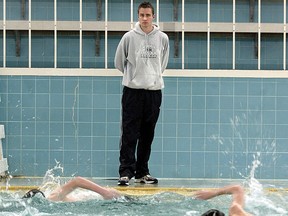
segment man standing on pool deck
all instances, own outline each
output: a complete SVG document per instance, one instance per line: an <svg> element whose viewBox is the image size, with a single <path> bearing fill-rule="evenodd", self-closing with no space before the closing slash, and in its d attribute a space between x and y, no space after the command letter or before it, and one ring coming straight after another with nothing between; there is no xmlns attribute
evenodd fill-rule
<svg viewBox="0 0 288 216"><path fill-rule="evenodd" d="M162 94L161 90L164 86L162 74L166 67L168 62L169 52L169 40L167 35L158 29L160 28L152 23L155 17L153 5L149 2L143 2L138 7L138 20L134 29L126 33L122 38L117 48L115 56L115 67L123 73L123 78L122 82L123 86L122 105L122 131L120 142L120 156L119 177L118 185L125 186L129 186L129 180L135 176L135 183L141 183L155 184L159 181L150 175L148 166L154 134L155 127L159 116L162 99ZM137 146L137 157L135 157L136 148Z"/></svg>

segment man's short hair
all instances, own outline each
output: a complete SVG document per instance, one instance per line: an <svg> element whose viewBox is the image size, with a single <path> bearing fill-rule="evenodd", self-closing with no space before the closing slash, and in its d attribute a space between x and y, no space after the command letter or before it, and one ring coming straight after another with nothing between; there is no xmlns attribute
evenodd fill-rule
<svg viewBox="0 0 288 216"><path fill-rule="evenodd" d="M151 8L152 12L152 15L154 15L154 9L153 5L149 2L142 2L138 7L138 15L139 13L140 8Z"/></svg>

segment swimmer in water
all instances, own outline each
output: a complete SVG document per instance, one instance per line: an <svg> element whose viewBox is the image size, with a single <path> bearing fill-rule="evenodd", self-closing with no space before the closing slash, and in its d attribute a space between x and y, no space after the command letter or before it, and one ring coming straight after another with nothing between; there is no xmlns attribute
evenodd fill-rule
<svg viewBox="0 0 288 216"><path fill-rule="evenodd" d="M195 198L203 200L207 200L218 196L225 195L232 195L232 202L229 208L229 216L252 216L251 214L247 213L244 209L244 201L245 203L244 197L245 193L243 188L239 185L229 185L231 186L227 186L214 190L202 190L198 191L194 194ZM220 216L224 215L222 212L218 213L216 209L214 213L213 210L209 210L209 211L203 214L202 216Z"/></svg>
<svg viewBox="0 0 288 216"><path fill-rule="evenodd" d="M57 188L49 194L46 198L49 200L58 202L60 201L65 202L69 202L82 201L72 196L71 197L71 193L78 188L86 189L95 192L100 195L106 200L120 198L118 197L125 196L117 190L112 188L107 187L103 187L89 180L82 177L75 177L69 181L65 184ZM229 216L252 216L243 209L244 205L244 189L239 185L230 185L218 189L208 190L200 190L195 192L192 196L197 199L206 200L219 196L224 195L232 195L232 201L231 205L229 209ZM224 213L216 209L212 209L201 215L204 216L224 216ZM42 194L44 198L45 197L44 193L37 189L32 189L25 194L22 198L30 198L34 196L38 193Z"/></svg>
<svg viewBox="0 0 288 216"><path fill-rule="evenodd" d="M55 201L70 202L81 201L81 199L77 199L76 197L71 196L71 192L72 192L78 188L86 189L97 193L103 197L105 199L111 199L120 197L121 195L118 191L112 188L107 187L103 187L89 180L82 177L75 177L63 185L57 188L53 191L46 197L48 200ZM44 193L41 191L37 189L33 189L29 191L22 197L25 198L30 198L34 196L38 193L40 193L45 197Z"/></svg>

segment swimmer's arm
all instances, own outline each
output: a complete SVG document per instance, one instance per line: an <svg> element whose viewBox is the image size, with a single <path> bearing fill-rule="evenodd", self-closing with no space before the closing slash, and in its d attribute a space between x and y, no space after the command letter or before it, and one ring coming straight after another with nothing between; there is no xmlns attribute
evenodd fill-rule
<svg viewBox="0 0 288 216"><path fill-rule="evenodd" d="M49 199L53 201L71 201L67 196L73 191L78 188L81 188L93 191L101 195L105 199L112 199L120 196L120 194L118 191L111 188L106 188L99 185L87 179L80 177L76 177L71 180L62 186L51 193L48 198Z"/></svg>
<svg viewBox="0 0 288 216"><path fill-rule="evenodd" d="M47 198L48 199L52 201L63 201L67 202L69 201L73 201L75 200L70 200L68 196L72 191L76 189L74 185L73 179L65 184L57 188L53 191L51 192Z"/></svg>
<svg viewBox="0 0 288 216"><path fill-rule="evenodd" d="M207 190L197 191L194 196L198 199L206 200L209 199L222 195L229 194L233 196L233 202L238 204L241 206L245 205L244 204L244 192L243 188L239 185L232 185L230 186L226 186L218 189L212 190Z"/></svg>
<svg viewBox="0 0 288 216"><path fill-rule="evenodd" d="M239 185L230 185L232 186L228 186L214 190L209 190L199 191L195 193L195 197L198 199L206 200L218 196L227 194L228 195L232 195L233 200L229 209L229 215L232 216L252 216L252 215L248 213L243 209L244 205L244 189Z"/></svg>

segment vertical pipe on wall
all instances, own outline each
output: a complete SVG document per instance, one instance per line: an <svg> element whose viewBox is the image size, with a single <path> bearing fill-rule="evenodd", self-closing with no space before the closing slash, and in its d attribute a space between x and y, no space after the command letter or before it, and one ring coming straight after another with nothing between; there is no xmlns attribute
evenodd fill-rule
<svg viewBox="0 0 288 216"><path fill-rule="evenodd" d="M286 34L286 26L287 22L286 24L287 14L286 16L287 8L287 4L286 6L287 1L285 0L284 1L284 21L283 19L284 26L283 41L283 70L286 70L286 52L287 48L286 37L287 39Z"/></svg>
<svg viewBox="0 0 288 216"><path fill-rule="evenodd" d="M21 16L22 20L25 20L26 14L25 7L26 9L26 4L25 0L22 0L21 5Z"/></svg>
<svg viewBox="0 0 288 216"><path fill-rule="evenodd" d="M179 4L178 0L174 0L173 6L174 5L173 9L174 19L175 22L178 21L178 2Z"/></svg>
<svg viewBox="0 0 288 216"><path fill-rule="evenodd" d="M179 56L179 32L175 32L174 35L174 58L178 58Z"/></svg>
<svg viewBox="0 0 288 216"><path fill-rule="evenodd" d="M236 34L235 32L236 28L235 30L236 16L236 0L233 0L233 39L231 40L233 40L232 44L233 42L232 49L232 69L235 70L236 54L235 56L236 50L235 52L236 48Z"/></svg>
<svg viewBox="0 0 288 216"><path fill-rule="evenodd" d="M95 55L99 57L100 55L100 33L101 32L97 31L96 32L95 38L96 36L95 41Z"/></svg>
<svg viewBox="0 0 288 216"><path fill-rule="evenodd" d="M29 0L28 7L28 20L29 24L28 35L28 67L31 68L31 60L32 62L31 55L32 57L31 51L32 45L31 40L32 42L31 37L32 39L31 28L31 10L32 6L31 4L31 0Z"/></svg>
<svg viewBox="0 0 288 216"><path fill-rule="evenodd" d="M82 15L83 17L82 10L83 6L82 2L83 4L82 0L80 0L79 4L80 3L79 7L80 9L79 14L80 24L79 22L80 27L79 36L79 68L82 68L82 45L83 43L82 38L83 40L82 33L83 33L82 30L82 23L83 19Z"/></svg>
<svg viewBox="0 0 288 216"><path fill-rule="evenodd" d="M185 0L182 0L182 23L181 27L182 25L181 31L182 29L182 69L185 69L185 33L184 35L185 31L184 33L185 27Z"/></svg>
<svg viewBox="0 0 288 216"><path fill-rule="evenodd" d="M254 8L255 4L255 0L250 0L249 3L250 3L249 6L249 20L250 22L254 22L254 12L255 12Z"/></svg>
<svg viewBox="0 0 288 216"><path fill-rule="evenodd" d="M100 56L100 31L96 31L95 46L95 54L96 56ZM97 2L97 21L101 21L102 13L102 2L103 1L99 0Z"/></svg>
<svg viewBox="0 0 288 216"><path fill-rule="evenodd" d="M15 38L15 51L16 57L20 57L21 53L21 34L19 30L14 30Z"/></svg>
<svg viewBox="0 0 288 216"><path fill-rule="evenodd" d="M20 57L21 55L21 31L19 30L14 30L15 36L15 49L16 57ZM26 16L26 12L25 10L26 6L26 2L27 1L23 0L21 2L21 20L25 20ZM29 58L29 47L28 49L28 60ZM28 34L29 32L29 25L28 27ZM28 42L29 40L29 33L28 35Z"/></svg>
<svg viewBox="0 0 288 216"><path fill-rule="evenodd" d="M102 11L102 2L103 1L99 0L97 2L97 21L101 21Z"/></svg>
<svg viewBox="0 0 288 216"><path fill-rule="evenodd" d="M156 12L157 10L156 17L156 23L158 27L159 25L159 12L160 14L159 7L159 0L157 0L156 3Z"/></svg>
<svg viewBox="0 0 288 216"><path fill-rule="evenodd" d="M54 0L54 68L57 68L57 0Z"/></svg>
<svg viewBox="0 0 288 216"><path fill-rule="evenodd" d="M109 68L108 67L108 55L107 53L108 49L107 45L108 47L108 25L107 27L108 19L108 0L105 0L105 69Z"/></svg>
<svg viewBox="0 0 288 216"><path fill-rule="evenodd" d="M210 69L210 0L207 0L207 69Z"/></svg>
<svg viewBox="0 0 288 216"><path fill-rule="evenodd" d="M174 35L174 58L178 58L179 56L179 32L176 32L175 30ZM178 20L178 0L174 0L173 6L173 10L174 22L177 22Z"/></svg>
<svg viewBox="0 0 288 216"><path fill-rule="evenodd" d="M131 16L130 19L130 27L132 30L134 25L133 14L133 0L131 0L130 9Z"/></svg>
<svg viewBox="0 0 288 216"><path fill-rule="evenodd" d="M258 0L258 70L262 69L261 68L261 0Z"/></svg>
<svg viewBox="0 0 288 216"><path fill-rule="evenodd" d="M7 67L6 66L6 0L3 0L3 68Z"/></svg>
<svg viewBox="0 0 288 216"><path fill-rule="evenodd" d="M253 23L255 19L255 0L250 0L249 3L249 22L252 22ZM258 58L258 31L255 35L254 40L254 54L255 58L259 59Z"/></svg>

